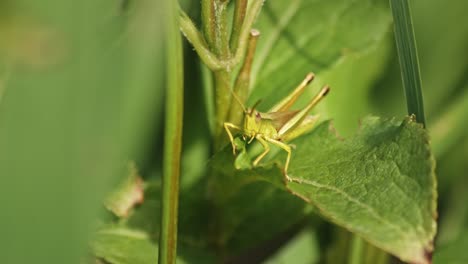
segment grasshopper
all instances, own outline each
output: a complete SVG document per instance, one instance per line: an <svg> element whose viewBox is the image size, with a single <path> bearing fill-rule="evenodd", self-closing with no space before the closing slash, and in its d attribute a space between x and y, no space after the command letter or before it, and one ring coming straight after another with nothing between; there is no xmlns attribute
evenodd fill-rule
<svg viewBox="0 0 468 264"><path fill-rule="evenodd" d="M255 109L258 105L260 100L251 108L246 109L234 93L233 95L242 107L244 112L243 128L228 122L224 122L224 127L227 133L231 143L234 156L236 152L233 135L231 129L241 130L243 139L249 144L255 139L259 141L265 150L254 160L253 166L257 166L262 159L269 153L270 149L269 143L279 147L287 152L287 157L285 163L284 172L286 179L290 180L287 173L291 156L291 145L285 143L307 132L312 130L315 124L318 119L318 115L308 115L312 108L316 105L326 96L330 89L329 86L324 86L316 96L301 110L289 110L308 85L314 80L314 73L309 73L306 77L297 87L294 91L274 106L266 113L260 112Z"/></svg>

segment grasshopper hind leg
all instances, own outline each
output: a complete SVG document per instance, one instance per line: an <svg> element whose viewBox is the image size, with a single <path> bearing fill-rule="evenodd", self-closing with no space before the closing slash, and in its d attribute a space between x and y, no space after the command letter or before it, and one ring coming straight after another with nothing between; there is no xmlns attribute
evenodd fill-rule
<svg viewBox="0 0 468 264"><path fill-rule="evenodd" d="M288 132L285 134L281 136L281 140L285 142L288 142L302 135L311 131L315 126L319 118L319 115L309 115L304 119L300 125L293 130Z"/></svg>

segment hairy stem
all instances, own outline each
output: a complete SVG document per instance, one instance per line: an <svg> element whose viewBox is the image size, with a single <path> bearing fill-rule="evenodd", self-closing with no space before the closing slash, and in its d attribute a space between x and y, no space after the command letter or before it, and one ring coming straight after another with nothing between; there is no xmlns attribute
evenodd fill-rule
<svg viewBox="0 0 468 264"><path fill-rule="evenodd" d="M247 12L239 34L238 47L234 55L227 66L228 66L227 70L229 71L232 67L239 64L242 60L246 52L248 46L250 31L251 30L256 18L260 11L263 4L264 0L256 0L250 7Z"/></svg>
<svg viewBox="0 0 468 264"><path fill-rule="evenodd" d="M243 25L247 9L248 0L236 0L235 4L235 8L233 20L233 26L231 34L230 41L231 52L234 53L236 52L240 35L241 29Z"/></svg>
<svg viewBox="0 0 468 264"><path fill-rule="evenodd" d="M189 42L191 43L197 52L201 59L207 66L209 68L213 71L222 69L226 67L224 61L219 60L217 56L210 51L210 49L202 35L195 26L192 21L188 16L183 10L179 9L179 23L180 29Z"/></svg>
<svg viewBox="0 0 468 264"><path fill-rule="evenodd" d="M214 47L215 39L215 28L216 24L215 13L215 0L202 0L201 3L201 13L203 32L204 35L209 47L212 48Z"/></svg>
<svg viewBox="0 0 468 264"><path fill-rule="evenodd" d="M241 29L238 48L234 56L228 62L225 69L220 71L215 72L216 113L216 126L215 133L216 137L215 144L215 148L218 149L222 144L222 136L223 123L227 120L229 112L229 107L231 103L231 93L230 74L233 68L241 62L245 57L248 46L250 35L250 31L254 22L260 11L263 4L263 0L256 0L248 10L243 24Z"/></svg>
<svg viewBox="0 0 468 264"><path fill-rule="evenodd" d="M214 88L214 84L213 75L209 68L204 65L200 62L200 69L202 77L204 92L205 108L208 118L209 130L212 138L216 137L215 136L215 111Z"/></svg>
<svg viewBox="0 0 468 264"><path fill-rule="evenodd" d="M243 112L243 106L240 104L245 104L248 96L250 84L251 76L251 69L253 61L256 48L257 41L259 36L260 36L260 32L254 29L250 33L249 43L247 53L240 71L235 82L233 91L240 101L232 100L231 103L229 118L229 121L234 124L239 125L241 124L244 113Z"/></svg>
<svg viewBox="0 0 468 264"><path fill-rule="evenodd" d="M223 142L223 124L227 119L229 108L231 101L231 77L230 72L224 70L214 72L215 96L216 96L215 103L216 110L215 135L215 150L221 149Z"/></svg>
<svg viewBox="0 0 468 264"><path fill-rule="evenodd" d="M260 11L263 4L263 0L257 0L248 10L243 24L240 31L237 50L233 56L226 58L220 59L210 51L210 46L206 44L202 36L188 17L181 9L180 14L180 27L185 36L192 44L204 63L213 71L224 71L231 72L233 68L241 62L245 54L248 45L249 33L256 18Z"/></svg>
<svg viewBox="0 0 468 264"><path fill-rule="evenodd" d="M229 113L229 109L231 102L232 80L232 70L241 63L245 56L249 45L250 31L254 22L260 11L263 4L264 0L256 0L245 13L242 24L235 25L238 29L238 35L237 48L233 57L231 54L230 45L230 38L228 32L227 17L226 8L229 0L202 0L202 12L203 30L206 38L199 32L189 17L181 10L179 11L180 29L186 37L192 44L202 60L214 74L215 96L215 105L216 109L215 118L215 149L221 145L221 135L223 123L227 120ZM245 11L237 11L242 13Z"/></svg>
<svg viewBox="0 0 468 264"><path fill-rule="evenodd" d="M216 52L222 60L226 60L230 58L229 39L228 24L227 15L227 7L228 1L218 0L215 3L215 16L216 20L215 31L215 50Z"/></svg>

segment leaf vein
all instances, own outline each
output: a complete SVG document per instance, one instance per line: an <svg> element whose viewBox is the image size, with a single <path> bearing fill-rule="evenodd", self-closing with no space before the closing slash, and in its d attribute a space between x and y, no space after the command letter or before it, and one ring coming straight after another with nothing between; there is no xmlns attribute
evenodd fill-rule
<svg viewBox="0 0 468 264"><path fill-rule="evenodd" d="M281 20L279 22L274 28L274 30L270 33L270 37L266 41L264 46L258 54L256 59L257 63L253 67L251 76L252 80L251 84L254 84L256 80L256 76L258 76L258 72L262 69L265 61L270 54L272 49L273 49L274 45L280 37L281 32L288 26L292 19L299 9L302 3L302 0L296 0L290 4L288 9L284 13Z"/></svg>
<svg viewBox="0 0 468 264"><path fill-rule="evenodd" d="M397 232L403 237L406 237L410 241L412 240L407 233L398 226L391 223L384 218L377 212L371 207L354 198L347 193L335 187L323 184L313 181L305 179L295 178L291 178L291 180L300 184L305 183L314 186L314 187L326 189L332 191L341 195L351 202L363 208L369 212L373 217L382 223L393 229Z"/></svg>

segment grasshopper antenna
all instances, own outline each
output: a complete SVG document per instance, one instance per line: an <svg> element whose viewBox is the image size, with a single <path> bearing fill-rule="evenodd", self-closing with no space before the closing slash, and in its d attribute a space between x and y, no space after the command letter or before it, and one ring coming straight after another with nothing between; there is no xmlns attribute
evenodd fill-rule
<svg viewBox="0 0 468 264"><path fill-rule="evenodd" d="M239 104L242 108L244 113L247 113L248 112L246 108L240 99L234 92L235 91L230 90L232 94L235 99Z"/></svg>
<svg viewBox="0 0 468 264"><path fill-rule="evenodd" d="M252 107L248 113L249 115L253 115L252 114L256 108L261 102L263 100L259 99Z"/></svg>

